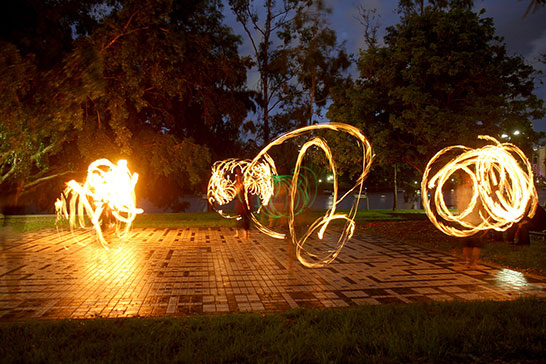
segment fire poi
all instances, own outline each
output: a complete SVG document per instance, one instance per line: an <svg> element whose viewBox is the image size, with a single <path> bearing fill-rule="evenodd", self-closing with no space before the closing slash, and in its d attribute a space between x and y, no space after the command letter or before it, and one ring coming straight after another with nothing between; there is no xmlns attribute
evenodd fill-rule
<svg viewBox="0 0 546 364"><path fill-rule="evenodd" d="M107 243L103 235L102 226L110 219L115 228L116 235L122 239L127 237L136 214L143 213L142 209L136 208L136 201L134 189L138 179L138 174L130 172L127 166L127 161L121 160L116 165L105 159L99 159L89 165L86 179L82 186L74 180L69 181L66 188L60 198L56 200L55 207L58 219L68 219L71 231L78 225L86 229L86 215L95 230L98 241L107 249Z"/></svg>
<svg viewBox="0 0 546 364"><path fill-rule="evenodd" d="M428 162L421 185L422 202L430 221L440 230L449 235L459 237L467 237L486 230L504 231L527 216L530 218L534 215L538 199L533 180L533 174L530 163L522 151L516 146L510 143L501 143L491 136L478 136L491 144L480 148L474 149L458 145L442 149ZM443 187L456 173L463 175L468 182L470 192L467 206L456 212L450 210L445 202Z"/></svg>
<svg viewBox="0 0 546 364"><path fill-rule="evenodd" d="M258 230L274 238L285 239L287 235L264 226L256 217L269 202L273 194L274 188L274 177L278 176L274 161L268 153L272 148L279 145L292 138L308 135L310 139L301 146L291 179L289 194L289 237L295 246L296 256L303 265L309 267L319 267L330 263L336 258L346 242L352 237L355 227L354 218L356 214L364 180L369 171L374 156L369 142L357 128L346 124L335 123L308 126L291 131L279 137L263 148L253 160L242 160L232 159L216 162L212 168L212 175L209 181L207 195L209 203L224 217L239 218L237 214L230 216L224 213L222 207L234 199L237 194L236 183L232 176L237 168L242 175L244 202L252 213L251 217ZM297 236L295 226L296 195L298 191L298 180L303 159L309 148L314 146L321 150L327 158L332 175L333 185L333 200L332 207L321 217L315 220L301 238ZM320 130L328 130L346 133L354 138L355 143L359 146L362 152L362 170L358 176L354 185L342 196L338 198L338 178L332 152L325 139L312 134ZM329 224L332 220L344 220L345 224L334 249L330 249L322 257L310 252L304 248L305 243L314 232L321 241ZM337 204L354 193L355 197L353 207L349 213L336 213ZM254 212L250 203L249 195L255 195L259 197L260 205Z"/></svg>

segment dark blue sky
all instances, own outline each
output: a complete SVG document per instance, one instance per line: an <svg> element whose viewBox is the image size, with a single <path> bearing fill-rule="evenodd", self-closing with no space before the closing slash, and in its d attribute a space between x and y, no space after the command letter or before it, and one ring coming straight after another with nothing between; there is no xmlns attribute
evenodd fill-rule
<svg viewBox="0 0 546 364"><path fill-rule="evenodd" d="M475 0L476 12L483 8L487 11L483 16L493 17L497 35L504 37L507 48L510 55L521 55L536 68L546 72L546 66L538 61L538 56L546 53L546 6L533 13L529 13L524 19L523 16L529 4L529 0ZM346 42L348 53L358 54L359 50L364 47L363 28L358 19L358 7L362 5L367 8L375 8L379 17L379 28L378 33L380 40L385 33L385 27L398 23L399 17L395 10L399 0L325 0L326 5L333 10L330 19L331 27L337 31L338 38ZM233 16L226 5L226 19L229 25L233 26L234 30L242 35L242 30L235 24ZM534 122L535 130L546 131L546 118ZM546 99L546 86L537 85L536 93L541 99ZM250 72L248 81L251 88L257 84L256 72ZM249 54L250 49L247 41L241 49L241 54ZM357 76L353 67L352 75ZM546 78L542 78L546 83Z"/></svg>

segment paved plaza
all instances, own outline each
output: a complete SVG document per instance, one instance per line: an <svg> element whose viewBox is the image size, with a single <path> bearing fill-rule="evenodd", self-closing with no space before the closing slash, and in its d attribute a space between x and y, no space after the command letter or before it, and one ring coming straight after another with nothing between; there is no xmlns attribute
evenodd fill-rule
<svg viewBox="0 0 546 364"><path fill-rule="evenodd" d="M462 270L462 262L453 256L386 239L381 239L357 232L333 263L323 268L306 268L295 259L293 249L287 241L273 239L253 230L249 240L234 238L234 230L229 228L149 228L134 230L128 241L113 241L109 250L104 249L89 232L79 232L76 240L69 232L59 233L53 229L2 237L0 248L0 320L151 316L172 316L192 314L253 311L258 312L276 312L296 308L345 307L355 305L398 302L403 303L438 300L476 300L483 299L506 300L529 295L546 297L546 281L510 270L480 264L475 270Z"/></svg>

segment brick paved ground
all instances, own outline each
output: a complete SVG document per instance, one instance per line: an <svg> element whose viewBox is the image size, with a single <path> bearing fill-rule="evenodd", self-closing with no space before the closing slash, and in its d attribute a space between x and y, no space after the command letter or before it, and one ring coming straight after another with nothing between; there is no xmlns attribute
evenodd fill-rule
<svg viewBox="0 0 546 364"><path fill-rule="evenodd" d="M353 305L440 300L510 299L523 295L546 297L546 281L531 278L514 271L483 265L472 271L457 269L463 266L454 257L398 242L357 234L343 249L337 260L326 268L314 269L305 268L293 258L293 251L287 242L273 239L256 232L247 241L234 238L232 229L225 228L179 229L136 229L128 242L113 242L109 251L102 248L90 233L80 233L78 244L69 233L59 234L54 230L43 230L10 237L3 236L0 243L0 321L33 318L74 318L178 315L197 313L215 313L245 311L273 312L298 307L341 307Z"/></svg>

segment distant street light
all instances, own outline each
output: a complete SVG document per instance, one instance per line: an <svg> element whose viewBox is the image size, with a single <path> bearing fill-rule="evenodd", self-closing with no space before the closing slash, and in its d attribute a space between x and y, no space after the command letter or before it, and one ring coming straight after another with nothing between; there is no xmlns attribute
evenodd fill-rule
<svg viewBox="0 0 546 364"><path fill-rule="evenodd" d="M501 138L505 139L509 137L508 134L504 133L501 135Z"/></svg>
<svg viewBox="0 0 546 364"><path fill-rule="evenodd" d="M516 130L512 133L515 135L520 135L520 131L518 130Z"/></svg>

